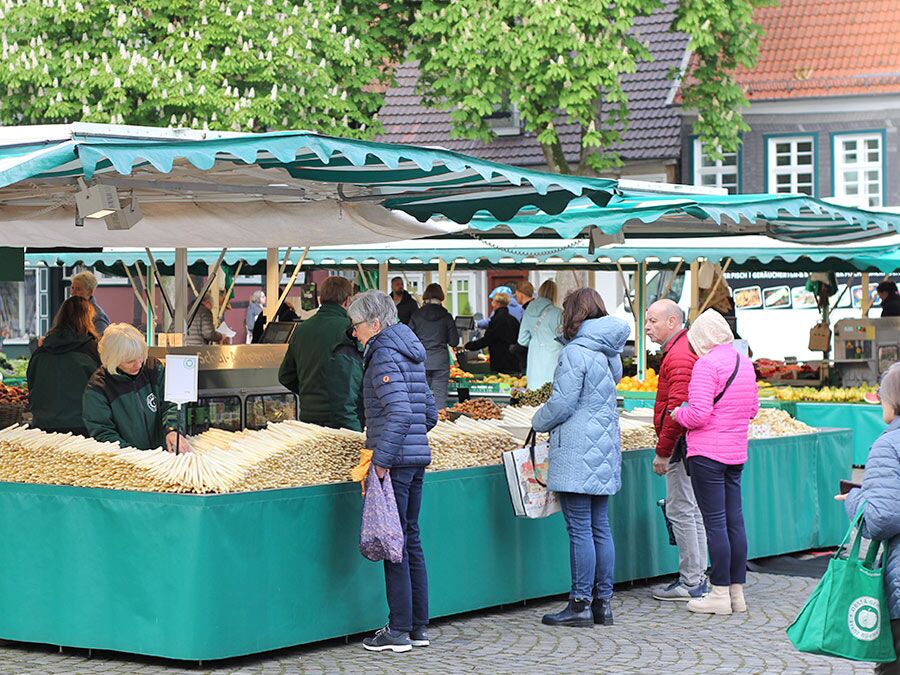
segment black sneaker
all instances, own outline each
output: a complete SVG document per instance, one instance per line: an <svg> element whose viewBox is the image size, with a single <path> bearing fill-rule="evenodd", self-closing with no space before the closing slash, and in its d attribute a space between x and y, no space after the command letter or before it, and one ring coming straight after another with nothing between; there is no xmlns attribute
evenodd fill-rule
<svg viewBox="0 0 900 675"><path fill-rule="evenodd" d="M409 635L411 643L413 647L426 647L430 646L430 640L426 628L423 627L418 629L413 629Z"/></svg>
<svg viewBox="0 0 900 675"><path fill-rule="evenodd" d="M385 627L377 631L374 636L363 640L363 645L366 650L375 652L390 651L397 653L401 653L411 651L413 646L408 633L391 631L387 625Z"/></svg>

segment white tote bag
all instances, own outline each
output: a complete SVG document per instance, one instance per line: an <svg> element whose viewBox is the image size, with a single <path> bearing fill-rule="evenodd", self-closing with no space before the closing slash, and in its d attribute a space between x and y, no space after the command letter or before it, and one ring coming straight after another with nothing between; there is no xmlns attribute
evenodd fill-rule
<svg viewBox="0 0 900 675"><path fill-rule="evenodd" d="M532 429L525 443L525 447L501 453L515 516L529 518L542 518L561 511L557 494L549 491L546 485L549 462L549 447L547 443L536 444L536 433Z"/></svg>

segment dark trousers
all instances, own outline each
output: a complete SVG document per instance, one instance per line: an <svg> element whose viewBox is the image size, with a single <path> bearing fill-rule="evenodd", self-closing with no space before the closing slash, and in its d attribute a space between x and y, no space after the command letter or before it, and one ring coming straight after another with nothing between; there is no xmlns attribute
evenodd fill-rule
<svg viewBox="0 0 900 675"><path fill-rule="evenodd" d="M448 396L449 374L449 368L432 370L426 370L426 377L427 383L433 394L435 400L435 404L438 410L446 407Z"/></svg>
<svg viewBox="0 0 900 675"><path fill-rule="evenodd" d="M401 563L384 562L385 578L389 611L389 626L392 631L408 632L428 625L428 597L426 565L420 539L418 520L421 505L424 467L395 467L390 470L390 474L401 523L405 533L404 553Z"/></svg>
<svg viewBox="0 0 900 675"><path fill-rule="evenodd" d="M877 664L875 668L875 675L900 675L900 619L895 619L890 622L896 655L899 657L892 662Z"/></svg>
<svg viewBox="0 0 900 675"><path fill-rule="evenodd" d="M701 456L694 456L688 460L695 497L702 515L707 537L711 565L710 580L714 586L726 586L746 583L747 541L741 505L741 476L744 465L729 465Z"/></svg>

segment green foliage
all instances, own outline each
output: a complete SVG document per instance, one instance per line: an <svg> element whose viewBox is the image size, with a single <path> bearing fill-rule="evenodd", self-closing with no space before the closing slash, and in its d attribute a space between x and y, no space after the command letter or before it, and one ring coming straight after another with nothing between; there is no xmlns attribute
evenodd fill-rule
<svg viewBox="0 0 900 675"><path fill-rule="evenodd" d="M690 38L689 48L693 53L693 69L682 84L683 106L697 111L698 118L694 125L694 131L708 148L710 155L717 159L721 157L720 151L735 152L740 144L740 133L750 130L740 113L748 102L733 73L740 66L751 68L756 64L761 27L753 22L753 11L755 7L772 4L771 0L681 0L672 29L686 33Z"/></svg>
<svg viewBox="0 0 900 675"><path fill-rule="evenodd" d="M411 28L415 41L411 55L420 61L420 88L427 104L449 110L455 135L488 141L492 134L485 117L510 103L516 104L526 130L536 134L551 168L565 172L571 170L564 158L557 129L560 120L578 124L581 130L582 158L578 171L598 171L619 164L618 157L607 149L617 141L627 124L627 98L621 87L621 75L634 72L639 61L651 58L648 49L630 34L635 16L647 15L660 6L659 0L619 0L615 2L585 2L581 0L459 0L449 3L438 0L425 0Z"/></svg>
<svg viewBox="0 0 900 675"><path fill-rule="evenodd" d="M303 128L342 135L371 136L378 131L375 117L392 74L386 63L395 62L405 49L405 27L412 15L406 3L321 0L138 0L3 0L0 4L0 83L0 123L17 124L84 121L157 125L174 124L253 131L283 128Z"/></svg>

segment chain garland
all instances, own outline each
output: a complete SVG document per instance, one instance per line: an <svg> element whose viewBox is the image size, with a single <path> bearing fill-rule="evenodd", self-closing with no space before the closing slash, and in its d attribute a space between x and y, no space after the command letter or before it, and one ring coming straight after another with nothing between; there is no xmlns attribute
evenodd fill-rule
<svg viewBox="0 0 900 675"><path fill-rule="evenodd" d="M476 241L496 250L515 256L532 257L542 258L546 257L550 257L580 246L586 246L586 240L582 239L575 239L571 243L564 246L552 249L543 250L525 249L513 249L500 246L487 239L483 239L477 234L467 230L466 234Z"/></svg>

